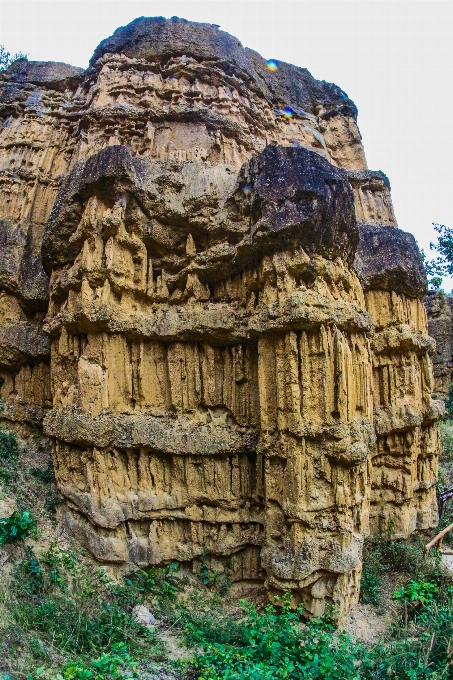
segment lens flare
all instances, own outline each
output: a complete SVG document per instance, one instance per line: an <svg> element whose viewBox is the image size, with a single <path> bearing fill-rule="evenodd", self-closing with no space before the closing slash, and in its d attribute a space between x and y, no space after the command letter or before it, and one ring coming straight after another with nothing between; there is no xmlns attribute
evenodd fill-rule
<svg viewBox="0 0 453 680"><path fill-rule="evenodd" d="M294 113L291 107L285 107L283 114L286 118L292 118Z"/></svg>
<svg viewBox="0 0 453 680"><path fill-rule="evenodd" d="M274 60L275 59L271 59L267 61L267 63L268 69L271 71L276 71L278 68L278 61Z"/></svg>

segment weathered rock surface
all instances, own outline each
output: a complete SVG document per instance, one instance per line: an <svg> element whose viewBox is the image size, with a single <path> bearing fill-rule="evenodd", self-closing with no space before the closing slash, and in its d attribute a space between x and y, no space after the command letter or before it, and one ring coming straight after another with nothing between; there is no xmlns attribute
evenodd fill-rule
<svg viewBox="0 0 453 680"><path fill-rule="evenodd" d="M437 508L434 486L437 476L438 432L436 422L443 413L443 403L435 398L431 359L436 344L428 335L427 320L422 300L427 288L426 276L418 248L412 235L388 225L360 224L360 243L356 253L355 266L365 292L366 307L373 320L374 332L371 338L374 371L374 419L377 441L372 459L373 467L371 498L370 531L391 531L395 537L404 537L416 529L423 530L435 525L437 520Z"/></svg>
<svg viewBox="0 0 453 680"><path fill-rule="evenodd" d="M163 564L175 559L196 569L204 558L213 569L227 570L239 590L262 583L270 595L292 590L294 603L304 602L307 613L318 615L333 602L341 619L358 599L363 536L384 528L401 537L437 522L435 496L439 406L432 396L431 342L422 301L426 286L420 255L412 237L397 229L386 176L367 170L354 105L338 87L314 80L308 71L283 63L272 73L263 59L214 26L173 19L140 19L115 32L97 48L86 73L65 65L19 62L0 78L0 241L0 361L5 407L3 416L21 423L34 418L52 441L57 481L67 501L66 522L76 536L100 561Z"/></svg>
<svg viewBox="0 0 453 680"><path fill-rule="evenodd" d="M453 380L453 297L436 291L429 291L424 299L424 303L428 317L429 334L436 340L436 348L433 357L433 369L435 386L435 390L439 397L444 399L448 396L451 384Z"/></svg>
<svg viewBox="0 0 453 680"><path fill-rule="evenodd" d="M427 291L426 275L417 244L413 235L387 225L361 223L359 227L360 233L360 242L355 257L354 265L365 291L378 289L396 293L412 298L422 298Z"/></svg>

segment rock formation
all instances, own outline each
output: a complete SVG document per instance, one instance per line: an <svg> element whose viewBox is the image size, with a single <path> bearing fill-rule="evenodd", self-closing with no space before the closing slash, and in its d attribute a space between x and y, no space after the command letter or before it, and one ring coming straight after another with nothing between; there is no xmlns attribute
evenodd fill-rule
<svg viewBox="0 0 453 680"><path fill-rule="evenodd" d="M444 399L448 396L451 384L453 380L453 297L437 291L429 291L424 299L424 303L428 317L429 334L436 340L436 349L433 358L433 371L434 375L435 391L440 398Z"/></svg>
<svg viewBox="0 0 453 680"><path fill-rule="evenodd" d="M373 319L373 333L370 338L373 366L374 388L374 423L377 439L372 459L370 531L390 531L394 537L404 537L416 529L425 530L437 524L437 507L435 489L439 443L437 421L443 413L443 403L431 397L434 389L431 358L436 344L428 334L426 313L422 302L426 287L424 268L413 236L390 226L362 224L360 228L360 242L356 255L355 267L364 288L367 309Z"/></svg>
<svg viewBox="0 0 453 680"><path fill-rule="evenodd" d="M363 537L370 531L387 530L400 537L435 525L439 405L432 398L431 341L422 301L427 283L414 237L397 229L387 177L367 169L353 102L336 86L315 80L306 70L282 63L272 72L264 59L215 26L174 19L141 19L119 30L97 48L86 72L61 64L18 61L0 79L1 154L0 355L6 420L41 423L52 443L57 481L66 501L65 522L74 534L99 561L159 565L175 559L197 570L202 559L213 569L226 570L238 588L265 586L269 595L292 591L294 604L303 602L308 614L321 615L329 602L341 619L358 598Z"/></svg>

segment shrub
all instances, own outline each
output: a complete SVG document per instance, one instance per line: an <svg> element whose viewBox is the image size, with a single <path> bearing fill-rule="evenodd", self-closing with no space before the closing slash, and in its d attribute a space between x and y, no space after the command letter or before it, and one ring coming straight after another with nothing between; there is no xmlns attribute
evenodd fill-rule
<svg viewBox="0 0 453 680"><path fill-rule="evenodd" d="M126 585L136 592L146 594L153 594L162 599L173 596L178 592L179 586L177 576L179 569L179 564L173 561L171 564L163 568L158 569L153 567L148 570L138 570L125 578Z"/></svg>
<svg viewBox="0 0 453 680"><path fill-rule="evenodd" d="M0 460L7 462L8 461L17 460L18 454L18 449L16 435L13 433L0 430Z"/></svg>
<svg viewBox="0 0 453 680"><path fill-rule="evenodd" d="M436 584L422 579L418 580L410 580L407 586L403 586L394 592L391 599L412 603L419 603L424 606L431 604L435 596L439 593L439 589Z"/></svg>
<svg viewBox="0 0 453 680"><path fill-rule="evenodd" d="M290 595L285 595L280 615L271 604L261 612L252 604L242 600L243 621L238 623L224 636L220 630L214 640L212 625L207 631L201 624L201 620L195 621L191 616L186 622L186 635L189 641L200 646L203 652L195 661L195 666L200 673L199 680L275 680L280 678L337 680L339 678L360 679L357 649L352 645L349 637L342 633L333 634L334 626L327 620L313 620L304 625L299 622L301 611L292 612L289 607Z"/></svg>
<svg viewBox="0 0 453 680"><path fill-rule="evenodd" d="M7 51L3 45L0 45L0 72L8 68L11 64L20 59L27 59L27 55L20 53L12 54Z"/></svg>
<svg viewBox="0 0 453 680"><path fill-rule="evenodd" d="M5 544L23 540L27 537L36 526L35 522L28 511L15 512L10 516L6 518L0 519L0 546Z"/></svg>
<svg viewBox="0 0 453 680"><path fill-rule="evenodd" d="M7 484L11 483L14 479L17 473L18 459L18 448L16 435L14 433L0 430L0 480Z"/></svg>
<svg viewBox="0 0 453 680"><path fill-rule="evenodd" d="M363 679L390 678L397 680L421 680L453 677L453 583L450 575L442 567L438 553L433 552L425 559L423 549L426 537L414 536L406 540L391 541L387 536L375 536L365 541L364 556L364 572L370 572L382 580L385 574L396 573L407 574L407 583L393 593L393 599L404 604L399 617L390 633L388 639L364 650L360 668ZM361 589L362 601L366 601L367 591ZM380 584L378 584L376 598L377 603L380 599Z"/></svg>
<svg viewBox="0 0 453 680"><path fill-rule="evenodd" d="M42 664L58 658L61 680L81 678L99 680L132 677L132 659L139 660L145 655L149 658L161 653L161 644L156 642L154 633L132 618L132 607L140 602L136 592L112 582L103 571L81 563L76 554L58 548L54 543L48 550L38 556L28 547L24 559L15 566L8 582L0 585L0 610L8 613L0 622L0 638L4 644L3 656L16 667L23 656L27 659L21 670L31 673L30 679L37 677L37 668L44 668L42 678L55 680L57 676ZM0 669L5 668L0 658Z"/></svg>
<svg viewBox="0 0 453 680"><path fill-rule="evenodd" d="M380 590L382 583L382 577L378 568L374 565L370 565L364 564L361 577L360 590L360 600L366 604L378 605L380 598Z"/></svg>
<svg viewBox="0 0 453 680"><path fill-rule="evenodd" d="M129 609L136 600L125 602L124 592L119 598L115 583L111 584L103 572L95 571L91 572L78 563L73 555L59 549L54 545L38 559L29 549L26 559L21 562L16 571L13 586L18 596L21 624L25 629L38 632L44 638L49 637L61 649L72 653L83 654L95 649L102 651L108 650L113 643L131 644L148 636L148 630L131 617Z"/></svg>
<svg viewBox="0 0 453 680"><path fill-rule="evenodd" d="M84 663L69 664L62 670L62 679L67 680L125 680L138 677L136 670L137 664L129 654L127 647L124 643L111 644L111 650L96 659L91 659Z"/></svg>

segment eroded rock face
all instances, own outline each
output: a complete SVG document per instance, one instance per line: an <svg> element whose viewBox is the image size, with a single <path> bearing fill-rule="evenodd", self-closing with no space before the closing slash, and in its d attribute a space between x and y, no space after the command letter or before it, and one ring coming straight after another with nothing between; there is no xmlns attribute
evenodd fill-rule
<svg viewBox="0 0 453 680"><path fill-rule="evenodd" d="M415 530L425 530L437 524L437 506L435 490L439 444L437 421L443 412L443 403L435 397L431 357L435 348L435 342L428 334L427 318L423 303L423 296L426 291L426 276L414 237L410 234L386 225L360 225L360 243L356 254L355 267L364 288L366 307L372 318L374 331L370 339L373 361L374 391L374 422L377 440L372 457L373 474L371 488L370 528L372 532L390 531L395 537L405 537Z"/></svg>
<svg viewBox="0 0 453 680"><path fill-rule="evenodd" d="M72 93L70 88L82 70L63 64L32 62L21 59L0 75L0 248L0 397L3 404L2 419L9 420L9 426L28 433L31 425L38 426L52 402L50 387L50 340L41 327L47 310L49 280L42 267L41 246L44 228L69 165L73 124L66 113L71 107Z"/></svg>
<svg viewBox="0 0 453 680"><path fill-rule="evenodd" d="M453 297L437 291L429 291L424 300L424 304L427 312L428 320L429 334L436 340L436 350L433 356L433 372L434 376L435 390L439 397L444 399L448 396L452 380L453 370Z"/></svg>
<svg viewBox="0 0 453 680"><path fill-rule="evenodd" d="M66 520L73 533L100 561L146 565L178 560L197 569L202 558L214 569L227 569L237 588L264 586L270 595L290 590L309 614L319 615L332 602L340 619L358 599L363 535L386 528L401 537L436 524L437 403L432 400L431 342L421 301L426 285L419 253L411 236L397 229L386 175L367 170L353 103L336 86L314 80L306 70L283 64L273 73L261 57L215 27L176 19L139 19L99 45L86 73L64 65L20 62L3 74L0 86L2 159L0 237L6 245L0 256L1 301L0 360L6 375L5 412L23 420L34 399L28 378L22 395L17 388L20 371L43 371L37 382L45 434L52 440L57 480L67 501Z"/></svg>

